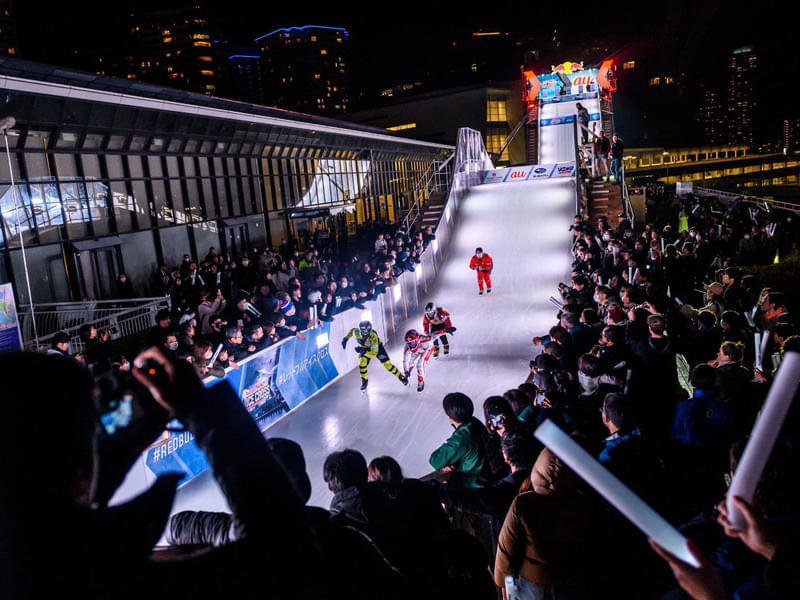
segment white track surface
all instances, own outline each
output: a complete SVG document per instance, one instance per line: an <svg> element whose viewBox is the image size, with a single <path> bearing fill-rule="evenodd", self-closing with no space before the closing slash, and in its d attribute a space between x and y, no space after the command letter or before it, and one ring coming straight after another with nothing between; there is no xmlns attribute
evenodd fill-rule
<svg viewBox="0 0 800 600"><path fill-rule="evenodd" d="M369 365L370 381L368 394L361 393L356 369L317 394L266 431L267 437L284 437L297 441L303 448L312 485L311 505L327 507L332 497L322 478L322 465L328 453L346 448L358 449L368 461L380 455L391 455L400 463L406 476L417 477L430 473L429 454L453 432L440 404L447 392L462 391L474 401L476 417L482 418L482 404L486 397L515 387L525 379L532 353L531 336L545 332L554 324L554 309L548 299L560 281L568 281L571 260L569 251L571 234L568 229L574 215L574 179L554 181L491 184L475 187L461 205L459 219L447 260L427 301L432 301L449 311L457 331L451 338L451 356L429 360L424 393L417 393L415 372L406 388L373 359ZM190 509L207 510L227 510L227 506L209 470L179 490L173 511ZM469 260L479 245L494 258L493 293L478 296L475 272L468 269ZM393 363L402 365L402 342L394 340L386 345ZM419 313L409 320L399 331L422 327Z"/></svg>
<svg viewBox="0 0 800 600"><path fill-rule="evenodd" d="M575 147L572 140L574 129L573 122L559 125L540 126L539 162L543 164L571 161L575 161ZM542 105L540 119L546 119L564 116L577 115L576 102L561 102ZM601 112L597 98L578 100L587 109L590 115ZM599 132L599 121L590 121L589 128L596 124ZM578 134L580 138L580 129Z"/></svg>

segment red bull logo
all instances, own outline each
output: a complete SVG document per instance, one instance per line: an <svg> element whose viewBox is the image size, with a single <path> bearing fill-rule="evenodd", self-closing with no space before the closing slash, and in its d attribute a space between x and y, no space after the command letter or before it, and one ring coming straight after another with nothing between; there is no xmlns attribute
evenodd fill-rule
<svg viewBox="0 0 800 600"><path fill-rule="evenodd" d="M566 61L558 65L551 66L551 72L554 74L562 73L568 75L574 72L580 71L584 69L583 62L576 62Z"/></svg>

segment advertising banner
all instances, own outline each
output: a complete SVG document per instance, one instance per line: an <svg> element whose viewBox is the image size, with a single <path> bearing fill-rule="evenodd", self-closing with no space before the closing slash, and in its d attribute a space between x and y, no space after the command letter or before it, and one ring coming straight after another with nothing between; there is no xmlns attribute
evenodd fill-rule
<svg viewBox="0 0 800 600"><path fill-rule="evenodd" d="M549 104L567 102L571 102L589 99L597 99L599 95L595 92L589 93L572 94L561 96L557 96L545 99L542 100L542 104Z"/></svg>
<svg viewBox="0 0 800 600"><path fill-rule="evenodd" d="M13 288L11 283L0 284L0 352L21 351L23 347L20 328L13 293Z"/></svg>
<svg viewBox="0 0 800 600"><path fill-rule="evenodd" d="M495 183L506 182L527 181L535 179L545 179L559 177L571 177L575 175L575 162L567 162L565 163L533 165L499 169L484 172L483 183Z"/></svg>
<svg viewBox="0 0 800 600"><path fill-rule="evenodd" d="M284 414L295 408L331 382L352 372L357 365L358 356L351 345L343 349L340 342L345 334L362 320L370 320L375 330L386 344L397 334L395 314L407 316L417 308L421 297L435 281L438 269L445 255L456 219L459 203L472 186L480 183L482 172L478 170L463 171L466 165L475 165L477 161L468 153L462 163L457 163L445 209L435 229L435 239L422 254L421 261L412 272L405 272L398 277L398 286L392 286L375 300L365 302L363 308L354 308L337 314L334 320L302 332L305 339L291 337L242 361L238 369L229 370L224 378L208 378L205 383L209 387L225 381L231 385L263 432ZM112 499L112 503L126 501L152 484L157 475L167 472L181 472L186 474L182 486L208 469L209 465L190 432L181 431L180 422L172 422L168 430L141 455Z"/></svg>
<svg viewBox="0 0 800 600"><path fill-rule="evenodd" d="M575 122L576 115L565 115L556 117L540 119L539 123L541 127L542 126L546 126L559 125L571 123ZM600 113L590 113L590 121L600 121Z"/></svg>
<svg viewBox="0 0 800 600"><path fill-rule="evenodd" d="M330 382L339 374L330 355L329 344L331 323L325 323L304 333L305 340L294 337L274 347L268 348L252 356L237 369L229 370L224 378L206 380L206 386L213 386L225 381L231 386L259 427L263 431L278 418L287 413ZM145 463L155 476L167 472L183 472L187 475L182 484L206 470L209 466L202 452L196 444L190 432L168 431L146 451ZM180 423L173 423L170 429L177 429Z"/></svg>

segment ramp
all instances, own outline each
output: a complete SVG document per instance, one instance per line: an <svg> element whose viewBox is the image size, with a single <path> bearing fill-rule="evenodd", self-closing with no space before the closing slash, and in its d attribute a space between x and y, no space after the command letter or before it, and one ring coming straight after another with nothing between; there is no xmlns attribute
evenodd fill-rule
<svg viewBox="0 0 800 600"><path fill-rule="evenodd" d="M406 476L419 477L431 471L427 457L453 432L441 408L444 394L460 390L472 398L477 418L481 418L484 398L516 386L527 377L532 335L546 331L553 323L553 311L548 299L559 282L568 278L571 264L569 227L574 213L574 178L555 180L482 185L474 187L461 203L456 231L447 260L432 291L423 302L432 301L450 312L457 331L451 338L451 355L428 363L425 391L417 394L415 372L407 388L374 361L369 366L370 382L367 394L360 393L358 372L354 371L328 387L266 431L265 436L290 438L302 445L312 486L311 504L327 507L332 497L322 477L322 465L328 453L346 448L358 449L368 460L383 455L391 455L400 463ZM173 509L227 510L226 504L209 470L179 490ZM494 257L493 293L477 296L476 274L467 267L477 245ZM402 342L386 343L391 360L400 367L402 359ZM408 320L400 330L421 329L421 312Z"/></svg>
<svg viewBox="0 0 800 600"><path fill-rule="evenodd" d="M582 104L590 114L590 130L595 123L598 134L600 130L600 105L597 93L587 93L543 99L540 110L539 127L539 163L553 163L575 160L575 148L580 139L580 132L576 140L574 125L577 113L577 103Z"/></svg>

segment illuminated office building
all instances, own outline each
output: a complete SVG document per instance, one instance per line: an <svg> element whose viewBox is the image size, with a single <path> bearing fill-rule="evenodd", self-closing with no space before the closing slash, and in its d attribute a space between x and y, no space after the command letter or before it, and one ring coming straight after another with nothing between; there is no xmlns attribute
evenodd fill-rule
<svg viewBox="0 0 800 600"><path fill-rule="evenodd" d="M264 103L270 106L319 114L333 114L347 111L351 102L348 53L349 49L349 33L345 28L307 25L300 27L289 27L278 29L256 38L261 58L261 84Z"/></svg>

